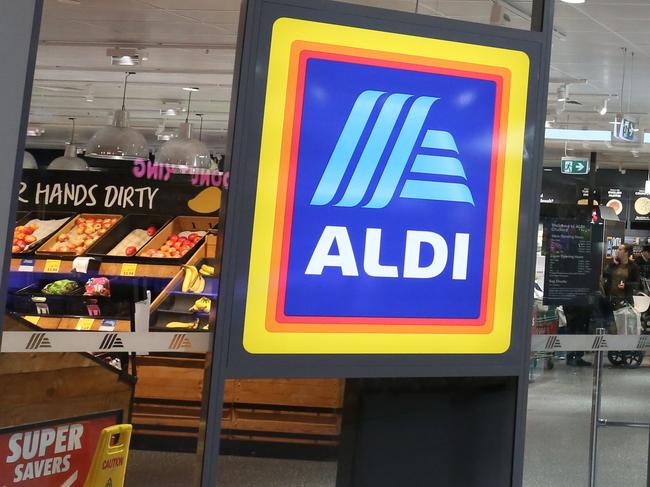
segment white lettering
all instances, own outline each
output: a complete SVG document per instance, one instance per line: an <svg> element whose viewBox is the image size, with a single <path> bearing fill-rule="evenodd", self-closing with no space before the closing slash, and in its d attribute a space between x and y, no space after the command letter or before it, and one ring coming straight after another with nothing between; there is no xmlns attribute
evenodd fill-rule
<svg viewBox="0 0 650 487"><path fill-rule="evenodd" d="M325 267L339 267L343 276L359 276L353 249L346 227L332 226L326 226L317 244L304 274L311 275L321 275ZM329 254L334 243L336 243L338 250L338 254Z"/></svg>
<svg viewBox="0 0 650 487"><path fill-rule="evenodd" d="M398 266L383 265L379 263L380 258L381 238L381 234L382 230L378 228L368 228L366 231L366 235L363 267L365 272L372 277L390 277L394 278L398 277Z"/></svg>
<svg viewBox="0 0 650 487"><path fill-rule="evenodd" d="M6 463L11 463L15 462L21 458L21 449L20 442L23 437L23 433L15 433L10 437L8 445L11 453L6 459Z"/></svg>
<svg viewBox="0 0 650 487"><path fill-rule="evenodd" d="M453 264L452 279L457 280L463 280L467 279L467 272L469 249L469 239L470 235L466 233L458 233L455 240Z"/></svg>
<svg viewBox="0 0 650 487"><path fill-rule="evenodd" d="M56 441L54 450L54 454L59 454L65 452L66 448L65 443L67 438L67 434L69 426L65 425L58 428L57 431Z"/></svg>
<svg viewBox="0 0 650 487"><path fill-rule="evenodd" d="M435 277L441 274L446 265L448 256L448 249L447 244L442 236L434 232L418 231L408 230L406 236L406 244L404 262L404 278L417 278L422 279ZM421 268L420 263L421 247L423 243L429 244L433 249L433 257L432 262L428 265Z"/></svg>
<svg viewBox="0 0 650 487"><path fill-rule="evenodd" d="M69 451L81 449L81 441L80 441L84 431L83 425L79 424L74 424L70 426L68 442L68 446L67 450Z"/></svg>
<svg viewBox="0 0 650 487"><path fill-rule="evenodd" d="M49 446L53 445L56 437L56 433L54 429L50 428L46 428L41 431L41 439L38 453L38 457L42 457L45 456L46 451Z"/></svg>

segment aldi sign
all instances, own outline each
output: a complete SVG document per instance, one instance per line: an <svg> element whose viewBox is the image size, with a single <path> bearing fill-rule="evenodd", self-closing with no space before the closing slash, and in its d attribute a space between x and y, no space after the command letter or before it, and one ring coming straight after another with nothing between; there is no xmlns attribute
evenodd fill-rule
<svg viewBox="0 0 650 487"><path fill-rule="evenodd" d="M525 52L282 17L274 22L271 42L244 324L244 348L251 354L385 354L504 353L510 346L529 60Z"/></svg>

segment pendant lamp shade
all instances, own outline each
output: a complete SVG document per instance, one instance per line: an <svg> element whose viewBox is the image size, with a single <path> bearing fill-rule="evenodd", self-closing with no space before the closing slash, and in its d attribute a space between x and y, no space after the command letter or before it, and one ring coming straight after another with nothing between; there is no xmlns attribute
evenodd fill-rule
<svg viewBox="0 0 650 487"><path fill-rule="evenodd" d="M38 167L37 163L35 159L32 154L26 151L24 151L22 166L23 169L37 169Z"/></svg>
<svg viewBox="0 0 650 487"><path fill-rule="evenodd" d="M148 144L144 136L137 131L129 127L129 119L128 112L123 109L115 112L112 125L101 128L92 136L87 145L86 155L90 157L106 159L124 160L147 159L149 158Z"/></svg>
<svg viewBox="0 0 650 487"><path fill-rule="evenodd" d="M198 140L191 137L191 132L192 128L191 123L181 123L179 129L179 136L163 144L156 154L156 162L162 164L181 167L191 169L209 169L211 166L211 160L209 150L203 143Z"/></svg>
<svg viewBox="0 0 650 487"><path fill-rule="evenodd" d="M64 155L53 160L48 166L48 170L64 170L87 171L88 167L87 163L82 159L77 156L77 149L74 143L75 123L75 118L69 118L72 122L72 130L70 142L66 144Z"/></svg>
<svg viewBox="0 0 650 487"><path fill-rule="evenodd" d="M124 84L122 109L115 111L112 125L101 128L90 139L87 144L86 155L95 158L122 160L148 159L149 154L148 146L145 137L137 131L129 127L129 115L125 108L126 98L126 89L129 76L136 73L127 71Z"/></svg>
<svg viewBox="0 0 650 487"><path fill-rule="evenodd" d="M76 145L70 143L66 145L64 156L61 156L53 160L48 166L48 170L64 170L87 171L88 167L87 163L76 155L77 151Z"/></svg>
<svg viewBox="0 0 650 487"><path fill-rule="evenodd" d="M206 145L199 140L192 138L192 127L189 121L189 117L192 93L199 90L199 88L192 87L183 89L189 92L186 121L179 126L179 136L163 144L156 154L156 162L162 164L179 167L187 169L210 169L211 165L211 159L209 151ZM201 130L202 128L202 114L200 114L201 120Z"/></svg>

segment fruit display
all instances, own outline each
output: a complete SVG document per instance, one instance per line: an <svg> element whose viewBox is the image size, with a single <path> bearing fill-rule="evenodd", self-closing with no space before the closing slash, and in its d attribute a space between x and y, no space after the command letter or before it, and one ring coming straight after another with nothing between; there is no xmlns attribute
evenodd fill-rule
<svg viewBox="0 0 650 487"><path fill-rule="evenodd" d="M59 253L73 253L76 255L81 255L94 243L115 225L120 218L115 216L89 215L83 215L74 219L73 224L66 227L56 237L56 241L50 240L42 250L46 252Z"/></svg>
<svg viewBox="0 0 650 487"><path fill-rule="evenodd" d="M62 279L50 283L43 287L42 293L52 295L67 295L73 293L79 289L79 285L77 282L67 279Z"/></svg>
<svg viewBox="0 0 650 487"><path fill-rule="evenodd" d="M183 266L184 270L184 277L181 289L183 293L184 292L200 293L204 291L205 287L205 281L204 277L200 274L195 266Z"/></svg>
<svg viewBox="0 0 650 487"><path fill-rule="evenodd" d="M141 255L142 257L161 258L180 258L184 256L198 243L199 243L206 233L205 231L185 231L177 234L171 234L164 243L163 245L157 248L146 249Z"/></svg>
<svg viewBox="0 0 650 487"><path fill-rule="evenodd" d="M14 230L12 246L12 253L26 253L32 249L42 240L60 228L67 220L67 217L63 219L43 220L37 219L33 219L23 225L17 226Z"/></svg>
<svg viewBox="0 0 650 487"><path fill-rule="evenodd" d="M151 228L146 230L142 229L134 229L115 246L109 251L107 255L116 256L132 256L136 254L138 250L148 242L151 237L157 230L153 227L149 227ZM150 235L150 230L153 232Z"/></svg>
<svg viewBox="0 0 650 487"><path fill-rule="evenodd" d="M212 300L209 298L204 296L196 300L194 304L189 309L190 312L198 312L209 313L211 309Z"/></svg>

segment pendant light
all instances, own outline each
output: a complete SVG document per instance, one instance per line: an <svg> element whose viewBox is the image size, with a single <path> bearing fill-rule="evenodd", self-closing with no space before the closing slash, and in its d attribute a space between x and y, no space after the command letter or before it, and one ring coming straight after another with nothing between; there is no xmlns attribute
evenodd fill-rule
<svg viewBox="0 0 650 487"><path fill-rule="evenodd" d="M30 152L24 151L24 154L22 164L22 168L25 169L38 169L38 166L36 161L34 157Z"/></svg>
<svg viewBox="0 0 650 487"><path fill-rule="evenodd" d="M125 107L126 91L129 76L136 72L127 72L125 77L123 95L122 108L115 111L112 125L101 128L92 136L87 145L86 155L90 157L106 159L122 160L149 159L149 154L148 145L144 136L137 131L129 127L129 114Z"/></svg>
<svg viewBox="0 0 650 487"><path fill-rule="evenodd" d="M189 118L192 93L200 89L196 87L187 87L182 89L189 92L188 99L187 113L185 122L180 124L178 137L163 144L156 154L156 162L162 164L188 169L209 169L211 166L211 160L208 148L199 140L193 139L191 135L192 127Z"/></svg>
<svg viewBox="0 0 650 487"><path fill-rule="evenodd" d="M88 166L86 162L77 156L77 149L74 143L75 123L75 118L69 118L72 122L72 132L70 142L66 144L64 155L53 160L48 166L48 170L69 170L84 171L88 170Z"/></svg>

